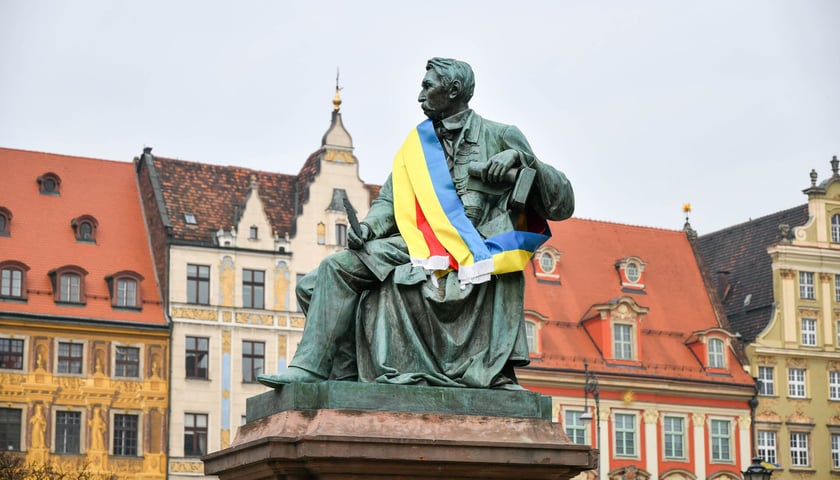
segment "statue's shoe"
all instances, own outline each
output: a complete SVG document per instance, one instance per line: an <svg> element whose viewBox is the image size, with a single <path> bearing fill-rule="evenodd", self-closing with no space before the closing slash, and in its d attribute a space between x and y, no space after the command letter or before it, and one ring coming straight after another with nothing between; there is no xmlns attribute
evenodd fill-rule
<svg viewBox="0 0 840 480"><path fill-rule="evenodd" d="M313 383L325 381L327 379L319 375L297 367L289 367L283 373L276 375L261 374L257 376L257 380L264 385L274 388L279 388L286 384L303 383Z"/></svg>

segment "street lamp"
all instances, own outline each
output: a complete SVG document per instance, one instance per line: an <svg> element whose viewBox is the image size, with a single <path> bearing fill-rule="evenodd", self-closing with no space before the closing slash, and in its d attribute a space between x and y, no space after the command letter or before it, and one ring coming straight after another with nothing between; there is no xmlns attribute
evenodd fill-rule
<svg viewBox="0 0 840 480"><path fill-rule="evenodd" d="M600 458L600 427L598 423L600 416L599 400L600 396L599 384L597 376L588 370L588 361L584 359L584 393L585 395L584 412L580 417L581 421L587 422L593 420L593 416L588 407L588 399L591 394L595 402L595 416L596 420L595 424L596 434L596 448L599 452ZM596 478L600 479L600 459L596 467Z"/></svg>
<svg viewBox="0 0 840 480"><path fill-rule="evenodd" d="M754 457L750 466L746 470L742 472L744 480L770 480L773 471L768 469L762 464L762 459L758 457Z"/></svg>

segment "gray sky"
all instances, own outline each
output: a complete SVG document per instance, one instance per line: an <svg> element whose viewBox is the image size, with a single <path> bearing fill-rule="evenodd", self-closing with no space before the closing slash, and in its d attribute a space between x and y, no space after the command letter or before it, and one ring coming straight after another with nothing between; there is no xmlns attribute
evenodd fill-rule
<svg viewBox="0 0 840 480"><path fill-rule="evenodd" d="M0 0L0 146L127 161L149 144L161 156L295 174L309 154L317 148L330 120L336 68L340 66L344 121L353 138L362 180L371 184L384 182L395 150L423 116L416 101L426 59L435 55L459 58L474 66L477 85L472 107L484 117L521 127L539 158L566 172L575 187L578 217L673 229L683 227L682 203L692 202L691 224L701 235L805 202L811 167L827 177L831 155L840 154L840 1L471 1L388 2L384 1L78 1Z"/></svg>

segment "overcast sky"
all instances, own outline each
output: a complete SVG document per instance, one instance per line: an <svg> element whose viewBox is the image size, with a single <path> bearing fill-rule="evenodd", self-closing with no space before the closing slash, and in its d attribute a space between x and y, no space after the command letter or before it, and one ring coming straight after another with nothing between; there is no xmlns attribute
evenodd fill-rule
<svg viewBox="0 0 840 480"><path fill-rule="evenodd" d="M0 0L0 146L130 162L148 144L159 156L296 174L329 125L337 66L340 70L343 120L353 139L363 182L383 183L394 155L410 129L424 118L416 100L426 60L437 55L469 61L476 74L476 92L471 106L484 117L521 127L538 157L564 171L574 184L578 217L671 229L683 227L682 204L692 202L691 225L702 234L807 202L808 172L815 167L823 180L830 172L829 159L840 152L840 0L680 1L322 1L78 1Z"/></svg>

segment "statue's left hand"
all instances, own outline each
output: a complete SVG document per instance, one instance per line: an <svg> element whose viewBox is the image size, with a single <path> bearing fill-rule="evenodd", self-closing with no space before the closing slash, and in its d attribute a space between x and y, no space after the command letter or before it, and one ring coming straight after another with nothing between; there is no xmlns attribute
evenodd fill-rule
<svg viewBox="0 0 840 480"><path fill-rule="evenodd" d="M501 152L493 156L489 159L487 168L483 173L482 180L491 183L501 183L506 173L518 162L519 156L516 150L509 149Z"/></svg>

